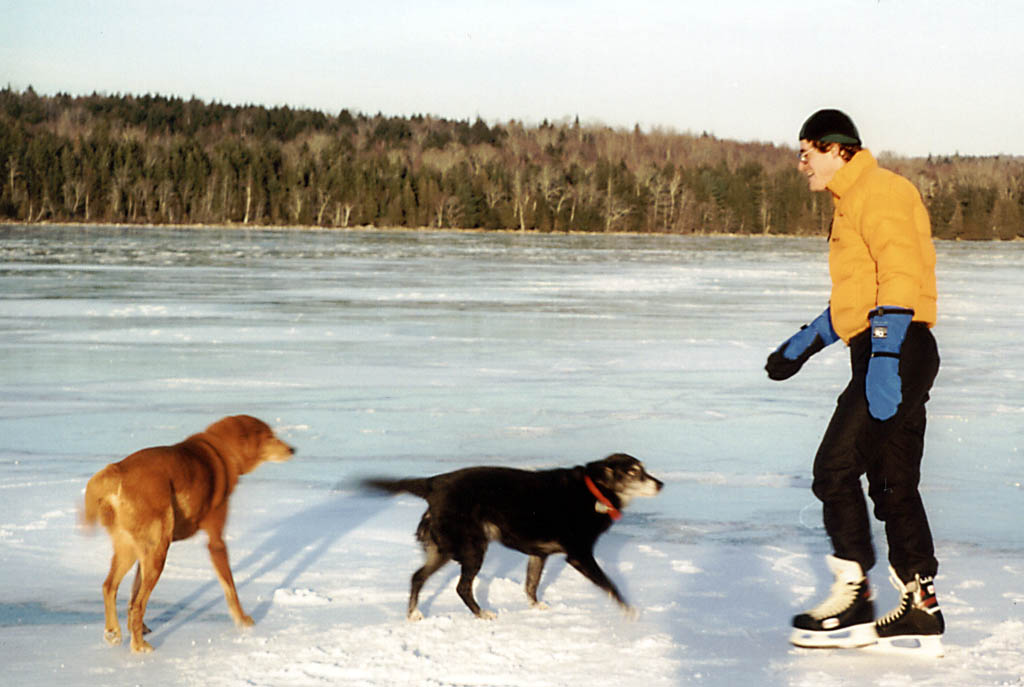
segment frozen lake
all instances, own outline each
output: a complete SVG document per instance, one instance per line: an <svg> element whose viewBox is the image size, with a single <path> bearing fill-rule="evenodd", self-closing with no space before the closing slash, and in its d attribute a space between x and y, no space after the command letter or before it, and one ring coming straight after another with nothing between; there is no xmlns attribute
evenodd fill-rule
<svg viewBox="0 0 1024 687"><path fill-rule="evenodd" d="M819 506L810 491L810 463L837 396L848 378L848 359L841 344L825 350L788 383L769 382L762 367L772 348L824 308L828 299L827 248L823 239L273 230L0 226L0 352L3 362L0 413L0 550L9 563L33 560L22 528L53 508L71 517L86 479L101 466L144 446L176 442L224 415L247 412L265 419L299 450L294 461L250 474L240 487L320 499L367 473L431 474L481 462L539 468L583 463L619 450L634 454L669 485L659 498L636 503L620 531L656 546L766 546L783 542L816 558L827 552ZM972 550L1024 559L1024 492L1020 450L1024 436L1023 243L938 243L940 373L931 397L922 490L939 550L967 558ZM103 545L96 541L98 564L88 571L91 587L73 590L97 641L100 633L98 586L105 571ZM61 502L44 505L15 495L39 487ZM403 589L415 559L388 580Z"/></svg>
<svg viewBox="0 0 1024 687"><path fill-rule="evenodd" d="M507 234L275 231L1 227L0 346L4 362L0 457L7 464L82 477L141 443L175 441L221 415L246 412L269 419L299 447L300 457L282 478L331 486L371 467L407 472L491 462L530 466L573 464L620 450L635 454L686 491L685 498L658 503L656 512L699 522L791 527L799 504L817 507L807 487L810 461L848 370L845 351L834 345L788 383L771 383L761 369L767 352L826 305L829 287L823 241L811 239L549 236ZM1024 430L1024 352L1017 337L1024 328L1024 244L939 244L940 322L936 329L943 365L931 401L924 479L928 503L939 535L999 546L1024 547L1024 531L1016 525L1022 498L1019 448Z"/></svg>

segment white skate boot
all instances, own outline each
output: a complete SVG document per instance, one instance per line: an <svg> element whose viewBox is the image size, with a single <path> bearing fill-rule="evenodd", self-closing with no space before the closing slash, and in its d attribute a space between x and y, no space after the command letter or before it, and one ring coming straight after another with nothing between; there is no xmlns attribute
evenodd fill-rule
<svg viewBox="0 0 1024 687"><path fill-rule="evenodd" d="M829 555L826 560L835 577L829 596L815 608L795 616L792 622L794 628L789 641L796 646L810 648L853 648L874 644L876 640L873 602L868 580L857 562L842 559Z"/></svg>

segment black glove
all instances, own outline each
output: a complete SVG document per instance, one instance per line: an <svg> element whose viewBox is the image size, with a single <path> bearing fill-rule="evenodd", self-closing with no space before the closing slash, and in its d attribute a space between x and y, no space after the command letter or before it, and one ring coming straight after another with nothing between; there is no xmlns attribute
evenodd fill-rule
<svg viewBox="0 0 1024 687"><path fill-rule="evenodd" d="M810 357L839 339L831 325L830 308L826 308L818 317L784 342L768 357L765 368L770 378L777 381L785 380L796 374Z"/></svg>

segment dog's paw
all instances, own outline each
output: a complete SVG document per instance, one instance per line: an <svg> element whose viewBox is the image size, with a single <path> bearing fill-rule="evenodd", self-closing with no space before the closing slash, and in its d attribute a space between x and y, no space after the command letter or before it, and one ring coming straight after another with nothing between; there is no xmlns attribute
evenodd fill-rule
<svg viewBox="0 0 1024 687"><path fill-rule="evenodd" d="M152 646L144 640L140 640L137 642L133 640L131 644L131 649L133 653L150 653L154 650Z"/></svg>
<svg viewBox="0 0 1024 687"><path fill-rule="evenodd" d="M478 618L485 620L494 620L497 618L497 614L493 612L486 610L481 610L477 615Z"/></svg>
<svg viewBox="0 0 1024 687"><path fill-rule="evenodd" d="M120 628L116 628L112 630L109 629L104 631L104 638L107 643L113 646L119 646L122 642L122 637Z"/></svg>
<svg viewBox="0 0 1024 687"><path fill-rule="evenodd" d="M411 622L417 622L423 620L424 616L422 612L418 609L414 609L407 614L407 620Z"/></svg>
<svg viewBox="0 0 1024 687"><path fill-rule="evenodd" d="M636 608L627 604L622 607L625 616L627 620L631 621L635 621L639 619L640 615L640 611Z"/></svg>
<svg viewBox="0 0 1024 687"><path fill-rule="evenodd" d="M236 620L236 626L241 629L251 627L256 623L250 615L243 614L238 618Z"/></svg>
<svg viewBox="0 0 1024 687"><path fill-rule="evenodd" d="M542 601L532 601L530 604L531 608L544 611L550 610L550 606Z"/></svg>

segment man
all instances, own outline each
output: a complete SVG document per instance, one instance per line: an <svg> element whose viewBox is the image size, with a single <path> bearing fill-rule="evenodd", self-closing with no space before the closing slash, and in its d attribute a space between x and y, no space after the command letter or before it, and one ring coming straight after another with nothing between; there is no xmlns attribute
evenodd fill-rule
<svg viewBox="0 0 1024 687"><path fill-rule="evenodd" d="M936 319L935 255L927 212L918 192L908 180L878 166L849 117L837 110L821 110L812 115L801 128L799 170L806 175L811 191L830 191L835 205L829 236L829 264L833 291L827 309L770 354L766 367L770 379L784 380L796 373L811 355L841 338L850 348L852 378L840 397L815 458L813 491L823 504L824 525L834 551L826 560L836 579L827 598L815 608L794 617L790 641L797 646L838 648L877 644L913 648L940 656L944 622L936 600L934 583L937 567L929 525L918 490L928 394L939 367L937 346L930 330ZM885 522L891 578L902 597L896 609L876 621L866 572L876 563L866 503L859 477L866 473L875 516Z"/></svg>

